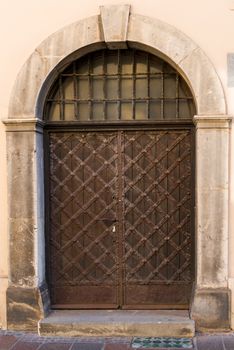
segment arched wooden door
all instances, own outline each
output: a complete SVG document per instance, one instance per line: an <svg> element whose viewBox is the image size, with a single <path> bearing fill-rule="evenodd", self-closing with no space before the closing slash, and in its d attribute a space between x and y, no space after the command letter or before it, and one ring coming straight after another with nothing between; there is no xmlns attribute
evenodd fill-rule
<svg viewBox="0 0 234 350"><path fill-rule="evenodd" d="M194 220L193 216L194 198L194 140L192 119L195 109L192 95L182 77L166 62L145 52L132 50L103 50L88 55L76 61L60 73L47 99L45 117L47 121L45 138L46 142L47 183L47 270L52 306L58 308L187 308L194 279Z"/></svg>

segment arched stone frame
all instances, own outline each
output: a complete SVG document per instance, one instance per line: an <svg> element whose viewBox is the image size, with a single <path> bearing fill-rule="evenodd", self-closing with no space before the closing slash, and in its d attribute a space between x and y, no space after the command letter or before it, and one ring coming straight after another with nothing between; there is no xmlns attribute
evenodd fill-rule
<svg viewBox="0 0 234 350"><path fill-rule="evenodd" d="M130 13L130 5L101 7L100 15L85 19L66 27L52 35L39 45L20 71L13 90L9 108L9 118L5 122L7 134L8 172L10 257L9 262L9 286L7 291L8 327L14 329L36 330L38 321L49 310L49 301L45 273L44 214L43 123L43 104L49 88L60 70L66 64L88 52L105 47L114 48L134 47L142 49L162 57L174 66L186 80L193 92L198 114L193 118L196 126L196 281L191 309L192 316L196 321L197 328L229 328L229 294L227 285L228 277L228 158L229 136L229 118L226 114L225 96L220 81L214 68L205 54L192 40L176 29L158 20Z"/></svg>

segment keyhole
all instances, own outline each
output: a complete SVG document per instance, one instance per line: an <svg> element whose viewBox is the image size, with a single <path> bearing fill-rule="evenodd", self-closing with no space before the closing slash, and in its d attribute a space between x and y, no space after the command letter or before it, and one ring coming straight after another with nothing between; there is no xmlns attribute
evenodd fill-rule
<svg viewBox="0 0 234 350"><path fill-rule="evenodd" d="M112 229L112 232L115 232L116 231L115 224Z"/></svg>

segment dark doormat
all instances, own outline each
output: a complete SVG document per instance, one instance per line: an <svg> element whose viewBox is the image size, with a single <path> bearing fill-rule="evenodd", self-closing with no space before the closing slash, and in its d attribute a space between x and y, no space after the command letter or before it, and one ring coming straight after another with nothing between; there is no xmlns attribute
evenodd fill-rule
<svg viewBox="0 0 234 350"><path fill-rule="evenodd" d="M162 337L134 337L132 343L132 347L136 349L139 348L169 348L188 349L192 349L193 347L192 339L190 338L182 338Z"/></svg>

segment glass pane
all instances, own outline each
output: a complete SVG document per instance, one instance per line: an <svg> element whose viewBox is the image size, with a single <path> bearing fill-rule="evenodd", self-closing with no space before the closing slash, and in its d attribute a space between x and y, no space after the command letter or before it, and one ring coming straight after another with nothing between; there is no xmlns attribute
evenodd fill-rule
<svg viewBox="0 0 234 350"><path fill-rule="evenodd" d="M174 68L166 62L165 61L161 61L163 62L163 69L164 73L173 73L171 74L175 73L176 75L176 72Z"/></svg>
<svg viewBox="0 0 234 350"><path fill-rule="evenodd" d="M62 85L63 93L63 97L66 99L74 99L74 81L72 77L67 77L63 80Z"/></svg>
<svg viewBox="0 0 234 350"><path fill-rule="evenodd" d="M137 120L141 120L148 119L147 112L147 103L145 102L136 102L135 107L135 119Z"/></svg>
<svg viewBox="0 0 234 350"><path fill-rule="evenodd" d="M92 73L95 74L103 74L103 55L101 54L96 54L92 59Z"/></svg>
<svg viewBox="0 0 234 350"><path fill-rule="evenodd" d="M136 79L136 98L144 98L148 97L148 85L147 87L148 82L146 78L142 78L140 79Z"/></svg>
<svg viewBox="0 0 234 350"><path fill-rule="evenodd" d="M153 98L160 98L162 94L162 81L161 77L154 78L154 77L152 78L151 76L150 81L150 97Z"/></svg>
<svg viewBox="0 0 234 350"><path fill-rule="evenodd" d="M86 58L84 59L82 59L78 60L77 65L77 66L76 70L77 74L88 74L88 59Z"/></svg>
<svg viewBox="0 0 234 350"><path fill-rule="evenodd" d="M150 73L159 73L163 72L163 61L158 58L154 57L152 60L152 56L149 60L150 68Z"/></svg>
<svg viewBox="0 0 234 350"><path fill-rule="evenodd" d="M77 94L79 99L88 99L89 97L89 83L88 78L80 78L78 81L78 89Z"/></svg>
<svg viewBox="0 0 234 350"><path fill-rule="evenodd" d="M117 53L113 53L112 55L111 53L107 55L106 60L106 65L107 63L106 70L107 74L111 75L112 74L117 74L118 72L118 57Z"/></svg>
<svg viewBox="0 0 234 350"><path fill-rule="evenodd" d="M92 119L95 120L104 120L103 105L103 103L93 103L92 108Z"/></svg>
<svg viewBox="0 0 234 350"><path fill-rule="evenodd" d="M187 100L189 101L184 100L180 100L182 101L179 101L179 118L186 119L191 119L195 114L195 110L194 106L193 101Z"/></svg>
<svg viewBox="0 0 234 350"><path fill-rule="evenodd" d="M132 74L133 72L133 65L132 63L133 59L132 52L127 52L121 51L121 73L124 74Z"/></svg>
<svg viewBox="0 0 234 350"><path fill-rule="evenodd" d="M161 117L161 101L151 101L150 104L149 109L150 119L157 120L163 119Z"/></svg>
<svg viewBox="0 0 234 350"><path fill-rule="evenodd" d="M93 92L93 99L103 99L104 97L104 92L103 88L104 82L103 78L93 78L92 84Z"/></svg>
<svg viewBox="0 0 234 350"><path fill-rule="evenodd" d="M192 95L186 83L185 84L185 80L184 82L180 76L179 81L179 97L192 97Z"/></svg>
<svg viewBox="0 0 234 350"><path fill-rule="evenodd" d="M74 104L65 104L64 107L64 119L67 120L73 120L75 119Z"/></svg>
<svg viewBox="0 0 234 350"><path fill-rule="evenodd" d="M164 97L167 98L176 98L176 78L173 74L173 76L166 76L164 80Z"/></svg>
<svg viewBox="0 0 234 350"><path fill-rule="evenodd" d="M79 104L78 105L78 120L83 121L89 120L89 104L87 103L81 103Z"/></svg>
<svg viewBox="0 0 234 350"><path fill-rule="evenodd" d="M131 99L133 95L133 83L132 78L128 79L124 78L122 78L121 82L120 86L121 84L121 98L126 99Z"/></svg>
<svg viewBox="0 0 234 350"><path fill-rule="evenodd" d="M164 119L175 119L176 117L176 101L164 101Z"/></svg>
<svg viewBox="0 0 234 350"><path fill-rule="evenodd" d="M49 103L49 120L52 121L56 121L60 120L60 104L56 103Z"/></svg>
<svg viewBox="0 0 234 350"><path fill-rule="evenodd" d="M132 103L122 103L121 106L121 119L124 120L131 120L133 119L132 114Z"/></svg>
<svg viewBox="0 0 234 350"><path fill-rule="evenodd" d="M107 78L106 81L106 97L109 99L117 99L118 97L118 82L116 78L112 79L111 78Z"/></svg>
<svg viewBox="0 0 234 350"><path fill-rule="evenodd" d="M147 54L141 54L139 53L135 55L136 67L136 73L147 73Z"/></svg>
<svg viewBox="0 0 234 350"><path fill-rule="evenodd" d="M106 103L106 119L109 120L118 120L118 105L115 101L115 103Z"/></svg>

